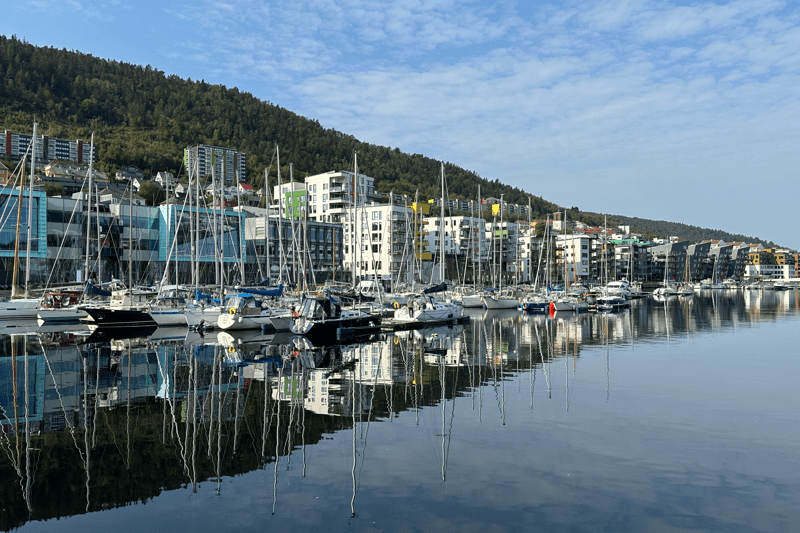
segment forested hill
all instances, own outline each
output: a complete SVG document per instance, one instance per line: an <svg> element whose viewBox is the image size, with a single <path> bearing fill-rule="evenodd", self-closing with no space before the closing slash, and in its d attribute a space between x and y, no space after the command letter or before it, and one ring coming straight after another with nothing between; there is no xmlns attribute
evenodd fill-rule
<svg viewBox="0 0 800 533"><path fill-rule="evenodd" d="M13 38L0 37L0 67L6 78L0 89L0 126L30 132L34 112L40 125L40 132L51 136L88 139L90 132L95 132L100 169L109 173L126 164L133 164L154 174L160 170L179 171L185 146L208 144L231 147L247 154L247 180L258 189L263 183L264 170L269 164L277 144L280 148L282 175L288 178L288 163L292 163L296 178L332 170L353 169L353 155L356 150L361 171L375 178L378 191L412 194L419 188L421 198L439 197L440 162L418 154L410 155L388 148L362 142L347 134L321 127L318 121L308 119L237 89L169 76L153 68L100 59L87 54L34 46ZM479 183L483 197L505 195L506 200L513 203L528 204L529 192L481 178L474 173L447 163L445 168L450 195L471 199L476 198ZM533 197L537 210L543 213L558 210L554 204Z"/></svg>
<svg viewBox="0 0 800 533"><path fill-rule="evenodd" d="M35 46L12 37L0 36L0 71L4 76L0 89L0 128L29 133L35 115L40 126L38 132L54 137L88 139L91 133L95 133L99 169L112 175L120 167L133 164L154 176L159 170L181 174L183 148L188 146L209 144L234 148L247 154L247 180L257 189L263 185L264 171L270 164L277 144L280 148L282 176L288 177L288 164L292 162L295 178L335 170L353 169L353 153L358 152L359 170L375 178L377 191L413 194L418 188L421 198L439 197L440 162L430 158L360 141L347 134L322 127L317 120L308 119L234 88L166 75L157 69L102 59L78 52ZM560 207L535 195L535 190L526 191L483 178L472 172L446 162L445 167L450 198L476 199L480 185L482 198L503 196L507 202L527 205L530 200L534 216L541 218ZM589 213L572 213L592 224L602 219ZM643 221L634 225L638 231L656 233ZM274 184L277 169L273 163L270 174L270 185Z"/></svg>

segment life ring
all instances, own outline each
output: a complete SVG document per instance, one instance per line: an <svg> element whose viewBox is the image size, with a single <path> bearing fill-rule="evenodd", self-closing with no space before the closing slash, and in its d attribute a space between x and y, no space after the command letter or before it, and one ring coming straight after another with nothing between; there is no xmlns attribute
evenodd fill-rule
<svg viewBox="0 0 800 533"><path fill-rule="evenodd" d="M394 339L394 343L395 345L399 344L399 338L395 336Z"/></svg>
<svg viewBox="0 0 800 533"><path fill-rule="evenodd" d="M229 314L232 315L234 315L236 312L236 308L231 307L229 310Z"/></svg>
<svg viewBox="0 0 800 533"><path fill-rule="evenodd" d="M394 309L399 309L400 306L398 302L396 300L393 304Z"/></svg>
<svg viewBox="0 0 800 533"><path fill-rule="evenodd" d="M234 353L235 352L235 348L233 346L229 346L228 348L228 352L230 353Z"/></svg>

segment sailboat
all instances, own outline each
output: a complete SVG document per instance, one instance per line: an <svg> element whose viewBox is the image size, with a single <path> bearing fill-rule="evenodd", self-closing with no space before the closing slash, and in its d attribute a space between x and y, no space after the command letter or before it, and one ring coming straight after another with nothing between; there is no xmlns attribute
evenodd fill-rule
<svg viewBox="0 0 800 533"><path fill-rule="evenodd" d="M405 305L396 310L394 314L394 321L402 323L425 323L430 322L453 321L460 319L463 313L463 308L461 304L454 302L435 302L431 294L444 291L448 288L445 279L445 235L444 212L445 206L444 189L444 166L442 162L441 169L442 193L440 215L439 247L440 257L440 270L439 275L441 283L433 287L423 290L422 294L410 297Z"/></svg>
<svg viewBox="0 0 800 533"><path fill-rule="evenodd" d="M17 206L17 216L14 263L11 299L0 301L0 320L17 319L36 319L40 298L29 298L28 289L32 240L33 186L35 171L35 145L38 125L34 121L33 134L29 147L31 152L31 163L30 184L28 193L27 226L27 243L24 298L18 298L19 289L17 279L19 267L19 245L24 182L24 176L21 180ZM21 167L24 174L24 162Z"/></svg>
<svg viewBox="0 0 800 533"><path fill-rule="evenodd" d="M665 272L664 276L663 285L657 288L653 291L653 295L658 297L662 297L671 296L677 295L677 289L670 285L669 280L669 252L667 252L665 263Z"/></svg>
<svg viewBox="0 0 800 533"><path fill-rule="evenodd" d="M501 309L516 309L519 304L518 298L503 292L502 284L503 274L502 258L503 256L503 206L504 208L502 193L499 206L500 216L500 227L499 231L493 230L493 240L497 238L498 232L500 236L499 244L498 289L495 294L488 294L483 297L483 301L486 308L490 310Z"/></svg>

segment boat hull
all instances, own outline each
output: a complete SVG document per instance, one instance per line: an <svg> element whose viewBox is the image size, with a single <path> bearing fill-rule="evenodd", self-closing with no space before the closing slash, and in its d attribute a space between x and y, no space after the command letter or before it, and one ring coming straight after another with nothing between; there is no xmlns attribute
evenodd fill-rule
<svg viewBox="0 0 800 533"><path fill-rule="evenodd" d="M88 317L87 312L83 309L76 307L67 307L63 308L52 309L44 308L38 310L37 318L40 325L62 323L66 324L73 323L77 323Z"/></svg>
<svg viewBox="0 0 800 533"><path fill-rule="evenodd" d="M381 316L377 314L363 314L358 316L347 317L316 321L309 321L305 319L299 319L291 321L290 331L295 334L304 336L313 344L317 346L328 344L336 344L338 340L337 332L343 328L364 328L372 326L379 326L381 323Z"/></svg>
<svg viewBox="0 0 800 533"><path fill-rule="evenodd" d="M182 326L188 326L187 316L182 309L176 308L174 309L154 309L150 311L150 315L159 327Z"/></svg>
<svg viewBox="0 0 800 533"><path fill-rule="evenodd" d="M497 298L487 297L483 299L485 307L490 310L497 309L516 309L519 303L519 300L515 298L511 298L503 297Z"/></svg>
<svg viewBox="0 0 800 533"><path fill-rule="evenodd" d="M140 328L158 325L147 311L134 308L124 309L96 308L84 307L88 317L83 321L91 326L121 328Z"/></svg>
<svg viewBox="0 0 800 533"><path fill-rule="evenodd" d="M37 319L38 309L40 303L39 299L12 299L4 302L0 302L0 320L16 320Z"/></svg>

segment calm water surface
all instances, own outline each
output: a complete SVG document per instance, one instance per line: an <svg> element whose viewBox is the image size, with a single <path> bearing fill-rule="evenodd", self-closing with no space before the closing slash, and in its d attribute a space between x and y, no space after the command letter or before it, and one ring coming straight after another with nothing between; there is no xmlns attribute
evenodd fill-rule
<svg viewBox="0 0 800 533"><path fill-rule="evenodd" d="M297 339L160 330L147 338L99 341L81 332L0 335L0 530L41 531L247 530L315 531L800 531L800 392L800 291L769 293L724 291L665 301L640 300L623 313L551 316L473 313L470 325L385 335L359 345L319 348Z"/></svg>

